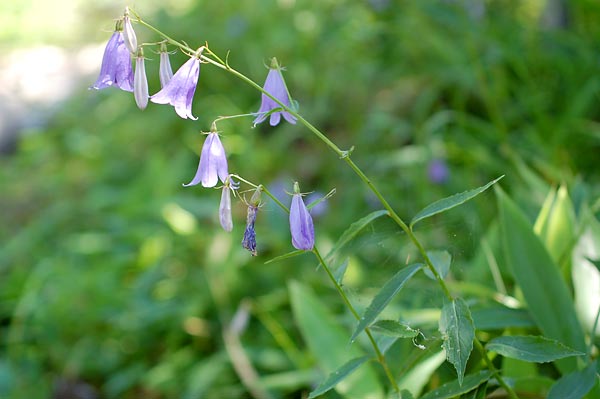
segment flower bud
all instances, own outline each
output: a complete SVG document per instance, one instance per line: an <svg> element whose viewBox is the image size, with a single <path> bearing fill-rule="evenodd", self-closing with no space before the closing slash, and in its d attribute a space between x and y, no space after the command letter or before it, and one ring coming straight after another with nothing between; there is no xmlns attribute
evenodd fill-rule
<svg viewBox="0 0 600 399"><path fill-rule="evenodd" d="M232 216L231 211L231 194L230 179L228 178L222 189L221 202L220 201L219 213L220 223L224 230L228 232L231 232L233 228Z"/></svg>
<svg viewBox="0 0 600 399"><path fill-rule="evenodd" d="M143 51L141 47L137 52L136 59L136 65L134 77L134 97L137 105L142 111L147 107L149 95L148 90L148 86L146 74L145 69L145 64L144 60Z"/></svg>
<svg viewBox="0 0 600 399"><path fill-rule="evenodd" d="M160 80L161 88L164 88L169 82L173 76L172 68L170 63L169 54L167 50L166 43L161 43L160 52L159 76Z"/></svg>
<svg viewBox="0 0 600 399"><path fill-rule="evenodd" d="M132 54L135 54L137 50L137 38L134 30L133 29L129 15L129 10L126 6L123 21L123 33L126 45L129 50Z"/></svg>
<svg viewBox="0 0 600 399"><path fill-rule="evenodd" d="M295 248L301 250L312 250L314 246L314 228L312 218L303 201L300 192L298 183L294 182L294 192L290 209L289 221L290 225L290 230L292 238L292 243Z"/></svg>

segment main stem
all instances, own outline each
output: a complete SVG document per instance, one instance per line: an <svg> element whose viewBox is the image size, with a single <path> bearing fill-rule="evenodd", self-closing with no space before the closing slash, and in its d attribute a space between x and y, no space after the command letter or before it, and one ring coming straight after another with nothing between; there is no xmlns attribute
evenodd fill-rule
<svg viewBox="0 0 600 399"><path fill-rule="evenodd" d="M317 248L315 247L312 251L327 274L330 280L342 298L347 307L352 313L356 320L360 319L359 315L349 300L349 299L336 279L326 262L325 262ZM374 350L378 361L383 368L385 373L393 388L397 392L401 391L387 363L384 355L379 348L368 326L365 331Z"/></svg>

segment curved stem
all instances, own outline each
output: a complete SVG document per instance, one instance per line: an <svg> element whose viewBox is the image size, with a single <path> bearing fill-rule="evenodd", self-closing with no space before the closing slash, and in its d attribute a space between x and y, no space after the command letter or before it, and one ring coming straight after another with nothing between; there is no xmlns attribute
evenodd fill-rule
<svg viewBox="0 0 600 399"><path fill-rule="evenodd" d="M500 373L493 364L489 358L487 352L479 340L476 337L474 340L475 345L482 355L485 363L489 370L492 371L498 382L506 391L510 398L515 399L519 399L517 395L514 391L504 380L501 376Z"/></svg>
<svg viewBox="0 0 600 399"><path fill-rule="evenodd" d="M322 257L316 246L312 251L315 255L323 268L326 272L330 280L342 298L346 306L357 320L359 320L360 316L353 306L339 283L338 283L329 267ZM401 391L386 361L385 357L379 348L368 326L365 331L374 350L378 361L383 368L385 373L393 388L397 392Z"/></svg>

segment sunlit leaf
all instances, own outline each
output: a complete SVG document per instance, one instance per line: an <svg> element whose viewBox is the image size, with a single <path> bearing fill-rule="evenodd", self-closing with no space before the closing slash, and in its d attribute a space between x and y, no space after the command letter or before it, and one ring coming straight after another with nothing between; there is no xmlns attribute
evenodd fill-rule
<svg viewBox="0 0 600 399"><path fill-rule="evenodd" d="M504 356L525 361L540 363L548 362L567 357L573 356L584 355L584 353L574 350L557 341L540 336L501 336L490 340L485 347L490 351L496 352Z"/></svg>
<svg viewBox="0 0 600 399"><path fill-rule="evenodd" d="M404 285L423 265L421 264L413 264L402 269L391 278L375 296L371 303L359 320L359 322L350 340L354 341L359 334L374 321L389 303L396 294L401 290Z"/></svg>
<svg viewBox="0 0 600 399"><path fill-rule="evenodd" d="M328 391L334 387L341 381L349 375L369 359L369 356L364 356L352 359L346 363L338 369L333 372L314 390L309 394L309 399L311 399L323 394Z"/></svg>
<svg viewBox="0 0 600 399"><path fill-rule="evenodd" d="M468 306L465 301L460 298L456 298L451 301L444 304L439 323L439 329L442 335L443 341L443 346L446 351L447 360L454 365L458 376L458 383L462 384L467 362L473 347L473 340L475 336L475 330Z"/></svg>
<svg viewBox="0 0 600 399"><path fill-rule="evenodd" d="M451 209L460 205L472 199L483 192L504 177L503 175L481 187L461 193L456 194L437 201L429 205L416 214L410 222L410 229L419 221L432 216Z"/></svg>

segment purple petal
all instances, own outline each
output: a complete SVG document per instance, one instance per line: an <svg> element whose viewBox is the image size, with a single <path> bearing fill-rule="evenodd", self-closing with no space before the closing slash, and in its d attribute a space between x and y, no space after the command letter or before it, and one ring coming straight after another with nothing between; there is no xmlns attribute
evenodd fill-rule
<svg viewBox="0 0 600 399"><path fill-rule="evenodd" d="M183 185L186 186L196 185L200 183L205 187L214 187L217 183L219 179L224 183L228 175L228 166L225 151L217 133L210 133L207 137L203 145L198 168L194 177L190 183Z"/></svg>
<svg viewBox="0 0 600 399"><path fill-rule="evenodd" d="M121 31L115 31L107 43L103 56L100 73L95 83L91 88L98 89L102 89L114 85L126 91L133 91L133 71L129 52L125 45L122 33Z"/></svg>
<svg viewBox="0 0 600 399"><path fill-rule="evenodd" d="M196 120L197 118L193 116L191 110L193 98L196 88L199 76L200 68L199 58L193 57L182 65L165 86L157 93L151 97L151 101L160 104L169 104L174 106L176 113L181 117L185 119L189 118Z"/></svg>
<svg viewBox="0 0 600 399"><path fill-rule="evenodd" d="M300 194L294 194L292 200L289 218L292 241L293 246L297 249L304 250L312 250L314 246L314 228L312 219L304 203Z"/></svg>
<svg viewBox="0 0 600 399"><path fill-rule="evenodd" d="M219 210L219 215L220 223L224 230L228 232L231 232L233 228L232 216L231 211L231 200L230 189L229 185L225 185L223 188Z"/></svg>
<svg viewBox="0 0 600 399"><path fill-rule="evenodd" d="M270 69L264 84L264 89L283 104L290 108L290 101L283 77L279 68ZM281 108L281 106L272 99L263 93L261 96L261 106L257 112L257 116L253 122L254 125L263 122L267 117L265 114L274 109ZM282 111L278 111L270 114L269 125L274 126L278 125L281 119L281 115L283 114L285 120L292 124L296 124L296 118L288 112Z"/></svg>

